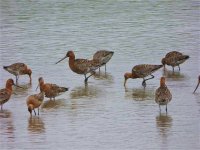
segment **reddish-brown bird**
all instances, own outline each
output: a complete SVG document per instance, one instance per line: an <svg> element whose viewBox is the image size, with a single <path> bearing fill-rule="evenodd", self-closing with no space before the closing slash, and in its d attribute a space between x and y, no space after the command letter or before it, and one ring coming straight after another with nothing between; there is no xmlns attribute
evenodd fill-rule
<svg viewBox="0 0 200 150"><path fill-rule="evenodd" d="M98 63L98 60L100 64L99 69L100 72L100 67L104 66L105 64L105 73L106 71L106 65L113 55L115 53L112 51L104 50L100 50L96 52L93 56L93 60L96 60Z"/></svg>
<svg viewBox="0 0 200 150"><path fill-rule="evenodd" d="M166 113L167 111L167 104L171 101L172 97L172 96L169 89L167 87L165 83L165 77L161 77L160 82L160 87L156 90L155 95L155 100L158 105L159 103L159 108L161 112L160 104L161 105L166 105Z"/></svg>
<svg viewBox="0 0 200 150"><path fill-rule="evenodd" d="M28 68L28 66L26 64L22 63L15 63L9 66L3 66L4 69L10 73L14 75L15 75L16 79L16 83L18 82L19 76L20 75L26 75L26 74L28 75L30 79L30 84L32 80L31 77L32 72L30 68Z"/></svg>
<svg viewBox="0 0 200 150"><path fill-rule="evenodd" d="M56 63L56 64L60 62L66 58L69 57L69 66L72 71L78 74L83 74L85 77L85 82L87 82L88 78L95 74L95 70L99 68L100 64L99 62L95 60L79 59L75 59L75 55L73 51L68 51L65 57L60 60L57 62ZM90 73L92 74L87 77L86 78L86 74Z"/></svg>
<svg viewBox="0 0 200 150"><path fill-rule="evenodd" d="M28 108L28 112L29 111L31 116L32 116L32 112L33 110L36 116L35 108L38 108L38 116L39 114L39 108L42 103L44 99L44 92L40 92L39 94L30 95L27 99L26 103Z"/></svg>
<svg viewBox="0 0 200 150"><path fill-rule="evenodd" d="M199 74L198 81L197 85L193 93L195 93L198 88L198 87L200 83L200 76Z"/></svg>
<svg viewBox="0 0 200 150"><path fill-rule="evenodd" d="M0 90L0 99L1 111L3 108L3 104L7 102L10 98L12 93L12 86L15 85L16 86L14 83L13 79L8 79L6 83L6 84L5 88Z"/></svg>
<svg viewBox="0 0 200 150"><path fill-rule="evenodd" d="M190 58L189 57L188 55L184 55L181 53L176 51L172 51L168 53L167 53L165 57L166 58L161 59L163 60L161 61L164 66L164 70L165 69L165 65L167 65L172 66L173 70L174 73L174 67L177 66L179 67L179 71L180 71L180 67L179 65L186 61L186 60Z"/></svg>
<svg viewBox="0 0 200 150"><path fill-rule="evenodd" d="M44 79L41 77L37 80L39 81L39 85L38 86L40 87L40 91L45 93L45 97L50 98L51 101L52 97L55 101L55 97L56 97L69 90L67 89L69 88L63 87L61 87L55 84L48 83L44 83Z"/></svg>
<svg viewBox="0 0 200 150"><path fill-rule="evenodd" d="M145 88L146 84L146 81L150 79L152 79L155 77L151 74L162 67L164 66L162 65L157 65L143 64L139 64L141 65L137 65L132 68L132 72L130 73L125 73L124 76L125 80L124 82L124 86L126 85L126 81L130 78L134 79L139 78L143 78L143 80L142 84ZM152 77L145 79L145 77L149 76L149 75Z"/></svg>

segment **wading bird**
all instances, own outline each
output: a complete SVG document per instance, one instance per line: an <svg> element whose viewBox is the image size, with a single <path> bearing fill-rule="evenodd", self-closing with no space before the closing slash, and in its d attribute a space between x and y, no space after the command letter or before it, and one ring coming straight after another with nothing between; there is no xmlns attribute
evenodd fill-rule
<svg viewBox="0 0 200 150"><path fill-rule="evenodd" d="M164 66L164 70L165 69L165 65L167 65L172 66L173 70L174 73L174 67L177 66L179 67L179 71L180 71L180 67L179 65L186 61L186 60L190 58L189 57L188 55L184 55L181 53L176 51L172 51L172 52L167 53L165 57L166 58L161 59L163 60L161 61Z"/></svg>
<svg viewBox="0 0 200 150"><path fill-rule="evenodd" d="M28 112L29 111L31 116L32 116L32 112L33 110L36 116L35 108L38 108L38 116L39 114L39 108L42 103L44 99L44 92L40 92L39 94L30 95L27 99L26 103L28 108Z"/></svg>
<svg viewBox="0 0 200 150"><path fill-rule="evenodd" d="M6 83L6 84L5 88L0 90L0 99L1 111L3 108L3 104L7 102L10 98L12 94L12 87L13 85L18 87L20 86L15 85L13 79L8 79Z"/></svg>
<svg viewBox="0 0 200 150"><path fill-rule="evenodd" d="M30 84L32 80L31 77L32 72L30 68L28 68L28 67L26 64L22 63L15 63L9 66L3 66L4 69L10 73L14 75L15 75L16 79L16 84L17 84L19 77L19 75L26 75L26 74L28 75L30 79Z"/></svg>
<svg viewBox="0 0 200 150"><path fill-rule="evenodd" d="M145 88L146 86L146 81L154 78L155 77L151 74L162 67L164 66L162 65L157 65L143 64L139 64L141 65L137 65L132 68L132 72L130 73L125 73L124 76L125 81L124 82L124 87L126 84L127 79L131 78L134 79L139 78L143 78L143 80L142 84ZM152 77L145 79L145 77L149 76L149 75Z"/></svg>
<svg viewBox="0 0 200 150"><path fill-rule="evenodd" d="M95 70L99 68L100 64L99 62L95 60L79 59L75 59L75 55L73 51L68 51L65 57L60 60L57 62L56 63L56 64L60 62L66 58L69 57L69 66L72 71L78 74L83 74L85 77L85 82L87 82L88 78L95 74ZM86 78L86 74L90 73L92 74L87 77Z"/></svg>
<svg viewBox="0 0 200 150"><path fill-rule="evenodd" d="M61 87L55 84L48 83L44 83L44 79L41 77L37 80L39 81L39 85L38 86L40 87L40 91L45 93L45 97L50 98L51 101L52 97L55 101L55 97L56 97L69 90L67 89L69 88L63 87Z"/></svg>
<svg viewBox="0 0 200 150"><path fill-rule="evenodd" d="M100 71L100 67L101 67L105 65L105 73L106 71L106 65L109 60L110 60L114 53L113 51L101 50L97 51L93 56L93 60L96 60L98 63L98 60L100 64L99 69L99 73Z"/></svg>
<svg viewBox="0 0 200 150"><path fill-rule="evenodd" d="M167 104L171 101L172 97L171 93L170 92L165 83L165 77L161 77L160 82L160 87L156 90L155 95L155 101L159 106L160 112L161 110L160 104L161 105L166 105L166 113L167 111Z"/></svg>

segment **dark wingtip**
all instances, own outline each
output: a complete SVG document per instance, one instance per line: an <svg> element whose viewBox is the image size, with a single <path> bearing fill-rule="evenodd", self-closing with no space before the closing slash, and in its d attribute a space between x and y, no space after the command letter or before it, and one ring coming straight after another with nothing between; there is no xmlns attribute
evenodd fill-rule
<svg viewBox="0 0 200 150"><path fill-rule="evenodd" d="M185 57L185 59L189 59L190 58L187 54Z"/></svg>
<svg viewBox="0 0 200 150"><path fill-rule="evenodd" d="M69 89L70 88L65 88L64 86L65 91L68 91Z"/></svg>
<svg viewBox="0 0 200 150"><path fill-rule="evenodd" d="M3 66L4 69L7 69L7 66Z"/></svg>

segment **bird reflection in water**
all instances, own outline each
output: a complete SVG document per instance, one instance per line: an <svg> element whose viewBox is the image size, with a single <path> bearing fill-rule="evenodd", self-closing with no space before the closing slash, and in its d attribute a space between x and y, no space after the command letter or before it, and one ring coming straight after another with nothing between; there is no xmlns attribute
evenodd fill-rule
<svg viewBox="0 0 200 150"><path fill-rule="evenodd" d="M57 99L54 101L50 100L44 101L41 107L43 109L56 109L61 107L65 107L65 103L66 99Z"/></svg>
<svg viewBox="0 0 200 150"><path fill-rule="evenodd" d="M149 88L147 89L143 88L131 89L125 88L125 97L129 99L130 99L130 98L135 100L138 101L152 100L154 97L154 90L153 88Z"/></svg>
<svg viewBox="0 0 200 150"><path fill-rule="evenodd" d="M156 126L159 132L160 137L161 136L163 143L163 144L167 144L167 139L170 129L171 129L173 120L171 116L170 116L166 113L161 113L157 116L156 117Z"/></svg>
<svg viewBox="0 0 200 150"><path fill-rule="evenodd" d="M107 80L112 82L113 80L113 76L109 73L103 72L99 72L101 73L96 73L93 75L95 79L103 80Z"/></svg>
<svg viewBox="0 0 200 150"><path fill-rule="evenodd" d="M28 131L30 131L30 133L41 133L45 132L45 125L41 118L37 116L32 116L34 117L30 117L28 120Z"/></svg>
<svg viewBox="0 0 200 150"><path fill-rule="evenodd" d="M184 80L185 76L179 72L174 72L170 70L165 70L167 69L163 70L163 76L167 78L169 78L174 81Z"/></svg>
<svg viewBox="0 0 200 150"><path fill-rule="evenodd" d="M91 86L93 85L88 86L88 84L83 85L85 86L75 87L76 88L72 89L72 92L70 94L71 99L77 99L86 97L88 98L92 98L97 97L100 91L96 86Z"/></svg>
<svg viewBox="0 0 200 150"><path fill-rule="evenodd" d="M21 88L15 88L14 93L14 95L19 95L21 97L22 96L26 97L28 95L29 91L30 89L31 91L32 85L33 84L27 83L23 84L19 84L20 87L23 87Z"/></svg>
<svg viewBox="0 0 200 150"><path fill-rule="evenodd" d="M0 136L1 134L0 139L0 141L7 142L5 143L13 142L15 137L14 135L14 131L15 129L13 123L12 113L10 111L6 110L0 110Z"/></svg>

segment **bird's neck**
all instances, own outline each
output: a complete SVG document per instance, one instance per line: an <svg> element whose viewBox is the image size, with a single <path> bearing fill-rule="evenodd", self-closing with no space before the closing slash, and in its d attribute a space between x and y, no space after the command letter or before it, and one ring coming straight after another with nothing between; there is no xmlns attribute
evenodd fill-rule
<svg viewBox="0 0 200 150"><path fill-rule="evenodd" d="M135 79L136 78L140 78L134 73L130 73L130 78Z"/></svg>
<svg viewBox="0 0 200 150"><path fill-rule="evenodd" d="M160 82L160 87L166 87L166 86L165 82Z"/></svg>
<svg viewBox="0 0 200 150"><path fill-rule="evenodd" d="M75 56L70 56L69 59L69 65L72 70L73 70L74 66L75 58Z"/></svg>
<svg viewBox="0 0 200 150"><path fill-rule="evenodd" d="M43 92L44 90L44 86L45 86L44 82L40 82L40 91Z"/></svg>
<svg viewBox="0 0 200 150"><path fill-rule="evenodd" d="M12 91L12 84L11 86L8 82L6 85L6 89L10 91L11 93Z"/></svg>

